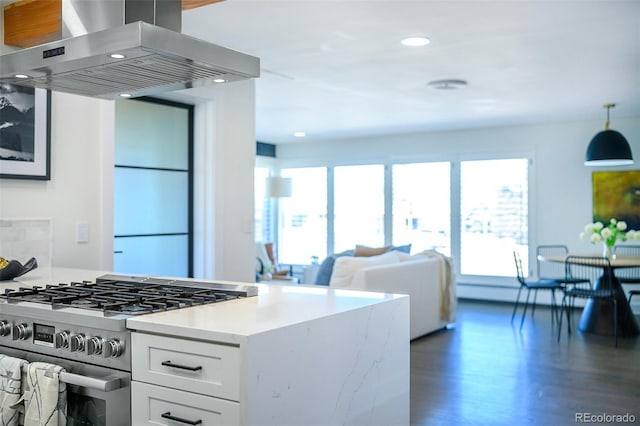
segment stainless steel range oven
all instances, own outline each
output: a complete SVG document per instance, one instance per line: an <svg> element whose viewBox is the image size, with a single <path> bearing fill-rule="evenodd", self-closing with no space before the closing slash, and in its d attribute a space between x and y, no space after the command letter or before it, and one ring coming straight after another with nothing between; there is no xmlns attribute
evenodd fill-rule
<svg viewBox="0 0 640 426"><path fill-rule="evenodd" d="M66 371L60 374L60 380L67 384L67 425L106 426L129 425L131 420L130 393L131 374L130 333L126 328L126 319L133 316L203 304L217 303L241 297L257 296L257 288L253 286L105 275L92 282L77 282L6 290L0 301L0 353L34 362L42 361L63 366Z"/></svg>

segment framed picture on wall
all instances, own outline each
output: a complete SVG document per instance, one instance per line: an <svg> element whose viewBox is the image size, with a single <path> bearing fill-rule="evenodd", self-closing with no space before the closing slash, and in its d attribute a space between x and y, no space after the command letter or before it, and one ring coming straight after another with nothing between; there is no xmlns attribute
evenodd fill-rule
<svg viewBox="0 0 640 426"><path fill-rule="evenodd" d="M50 91L0 83L0 178L50 180L50 131L51 97Z"/></svg>
<svg viewBox="0 0 640 426"><path fill-rule="evenodd" d="M592 173L593 191L593 221L600 221L606 225L612 217L618 220L624 220L627 224L629 229L640 230L640 170L627 170L625 171L597 171Z"/></svg>

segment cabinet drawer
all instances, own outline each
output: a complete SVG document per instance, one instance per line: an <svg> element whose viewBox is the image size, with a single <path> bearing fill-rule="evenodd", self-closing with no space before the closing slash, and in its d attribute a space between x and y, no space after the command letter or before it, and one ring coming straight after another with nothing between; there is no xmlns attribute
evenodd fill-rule
<svg viewBox="0 0 640 426"><path fill-rule="evenodd" d="M133 381L131 386L132 396L132 425L169 425L173 426L182 425L186 426L192 424L200 426L229 425L238 425L240 414L239 403L214 398L137 382Z"/></svg>
<svg viewBox="0 0 640 426"><path fill-rule="evenodd" d="M133 380L199 393L205 395L239 401L239 351L237 347L151 335L142 333L132 333L132 376Z"/></svg>

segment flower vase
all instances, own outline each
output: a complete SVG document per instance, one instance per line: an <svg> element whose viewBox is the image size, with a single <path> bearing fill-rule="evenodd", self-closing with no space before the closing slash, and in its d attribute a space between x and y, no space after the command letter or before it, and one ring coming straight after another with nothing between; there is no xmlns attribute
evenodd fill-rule
<svg viewBox="0 0 640 426"><path fill-rule="evenodd" d="M610 246L605 243L604 245L603 243L603 257L608 259L611 260L615 259L614 248L614 246Z"/></svg>

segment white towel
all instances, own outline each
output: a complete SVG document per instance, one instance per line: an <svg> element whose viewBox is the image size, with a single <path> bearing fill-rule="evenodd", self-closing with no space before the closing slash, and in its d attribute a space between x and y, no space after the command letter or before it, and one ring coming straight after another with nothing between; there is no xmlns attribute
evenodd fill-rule
<svg viewBox="0 0 640 426"><path fill-rule="evenodd" d="M40 362L37 362L28 364L26 382L24 385L23 399L25 407L24 420L24 426L64 426L66 423L66 387L65 383L59 381L59 373L65 370L61 366Z"/></svg>
<svg viewBox="0 0 640 426"><path fill-rule="evenodd" d="M15 407L18 403L21 397L21 378L22 366L26 365L27 361L0 354L0 426L18 426L19 414L19 410Z"/></svg>

